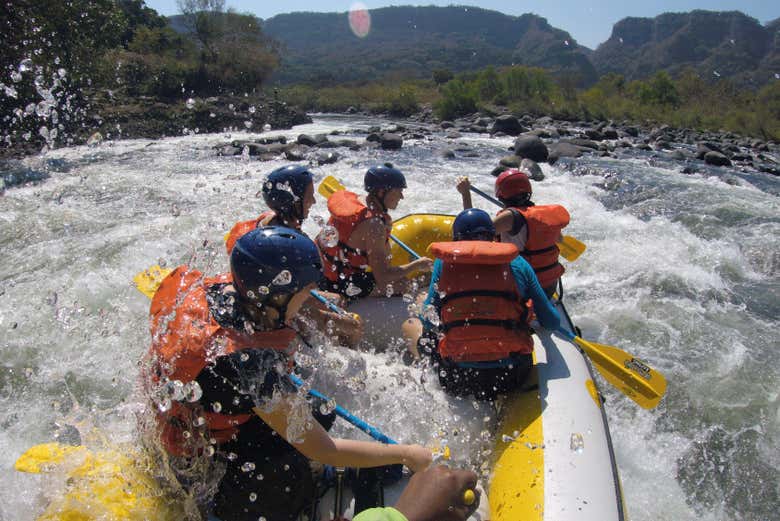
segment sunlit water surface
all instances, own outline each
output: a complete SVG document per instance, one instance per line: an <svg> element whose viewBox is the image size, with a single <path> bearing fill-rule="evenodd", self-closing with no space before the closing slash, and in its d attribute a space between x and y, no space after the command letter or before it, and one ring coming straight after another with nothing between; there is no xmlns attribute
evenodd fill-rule
<svg viewBox="0 0 780 521"><path fill-rule="evenodd" d="M542 168L548 178L534 186L536 202L565 204L574 218L567 231L586 243L589 251L566 269L565 293L568 309L588 340L616 345L643 358L665 374L670 384L667 397L655 411L644 411L604 384L607 408L629 515L632 520L767 520L775 517L779 494L780 370L778 347L780 219L780 184L775 178L715 169L704 175L682 176L678 165L644 155L613 159L585 158ZM24 161L22 167L49 173L42 183L8 189L0 201L0 243L4 255L0 271L0 447L0 519L32 520L44 507L45 479L12 471L13 462L28 446L61 437L64 441L74 437L74 426L85 440L104 435L112 442L133 440L138 416L145 414L137 389L138 361L148 347L147 300L130 284L134 274L150 264L190 264L212 274L228 269L221 237L235 221L251 218L265 208L256 194L266 173L286 162L216 157L212 145L248 135L232 134L115 142L56 150ZM462 460L475 461L473 443L492 420L489 409L443 396L432 375L398 365L396 354L360 354L323 343L304 360L316 366L315 386L398 440L431 444L445 438ZM436 133L431 139L407 141L399 152L337 150L346 157L336 164L315 168L319 180L333 174L350 188L359 189L367 166L390 160L407 174L409 187L395 217L414 212L457 213L461 200L454 187L456 176L469 174L475 186L491 191L491 170L513 140L469 134L455 143ZM300 134L364 128L383 122L355 117L319 116L313 124L283 132L290 140ZM443 149L466 146L478 156L441 159ZM326 217L325 202L320 198L312 214ZM312 235L319 230L311 218L304 229ZM475 197L475 204L491 212L490 204ZM362 437L342 425L337 432Z"/></svg>

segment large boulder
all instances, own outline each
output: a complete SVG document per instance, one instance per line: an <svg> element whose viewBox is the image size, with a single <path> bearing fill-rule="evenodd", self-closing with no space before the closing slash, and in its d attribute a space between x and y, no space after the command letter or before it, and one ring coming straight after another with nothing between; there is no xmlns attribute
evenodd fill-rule
<svg viewBox="0 0 780 521"><path fill-rule="evenodd" d="M562 157L567 157L576 158L581 157L584 152L592 152L592 149L564 141L561 141L550 146L548 161L552 165Z"/></svg>
<svg viewBox="0 0 780 521"><path fill-rule="evenodd" d="M523 172L525 172L529 177L535 181L542 181L545 177L539 165L534 161L530 159L525 158L520 162L519 169Z"/></svg>
<svg viewBox="0 0 780 521"><path fill-rule="evenodd" d="M716 166L731 166L731 161L723 154L719 152L714 151L710 151L704 155L704 159L705 163Z"/></svg>
<svg viewBox="0 0 780 521"><path fill-rule="evenodd" d="M547 147L539 137L535 135L525 134L519 137L515 140L514 149L515 155L516 155L522 158L527 158L537 162L543 162L547 161L549 153Z"/></svg>
<svg viewBox="0 0 780 521"><path fill-rule="evenodd" d="M500 132L501 132L507 135L517 136L526 131L516 116L509 114L499 116L496 118L490 130L491 135Z"/></svg>
<svg viewBox="0 0 780 521"><path fill-rule="evenodd" d="M387 150L397 150L402 148L403 139L400 135L393 133L387 132L380 135L380 145L382 149Z"/></svg>

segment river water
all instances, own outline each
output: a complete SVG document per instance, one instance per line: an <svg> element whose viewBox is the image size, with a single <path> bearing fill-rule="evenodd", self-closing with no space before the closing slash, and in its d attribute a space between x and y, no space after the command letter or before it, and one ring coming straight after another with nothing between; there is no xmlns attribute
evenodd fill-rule
<svg viewBox="0 0 780 521"><path fill-rule="evenodd" d="M618 158L583 158L543 167L547 179L535 184L535 202L564 204L573 216L567 232L586 243L589 250L567 269L564 281L567 307L588 340L615 345L646 360L668 377L668 394L657 410L644 411L602 382L628 512L632 520L776 520L780 494L780 363L777 329L780 312L780 181L773 177L715 168L697 176L679 174L680 165L643 152ZM228 269L221 237L235 221L253 217L265 208L255 195L265 174L285 162L216 157L211 146L246 134L132 140L61 149L24 160L17 169L43 182L9 188L0 199L0 332L0 467L0 519L31 520L43 510L48 485L41 477L13 472L12 463L29 446L58 438L64 441L105 437L112 442L133 440L137 416L144 413L137 394L138 361L148 347L147 300L130 284L134 274L151 264L190 264L212 273ZM448 399L416 370L399 366L391 355L360 354L322 345L310 360L321 369L317 386L397 439L431 444L433 431L452 438L454 424L463 430L461 440L479 436L489 411ZM513 139L468 134L454 142L436 133L429 138L406 142L400 152L338 150L346 157L334 165L314 168L319 180L330 174L357 190L368 165L390 160L407 174L409 188L394 216L418 212L456 213L461 205L454 178L469 174L474 185L491 192L493 180L489 173ZM365 118L321 115L312 124L269 135L345 131L389 123ZM443 150L462 146L475 154L456 151L456 159L441 159ZM327 211L321 198L312 213L324 217ZM475 204L491 212L495 209L475 196ZM316 234L318 226L310 219L304 230Z"/></svg>

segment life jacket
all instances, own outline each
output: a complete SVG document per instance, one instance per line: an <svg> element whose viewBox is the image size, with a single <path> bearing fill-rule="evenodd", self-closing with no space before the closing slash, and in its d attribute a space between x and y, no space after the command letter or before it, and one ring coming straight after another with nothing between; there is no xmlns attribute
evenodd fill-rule
<svg viewBox="0 0 780 521"><path fill-rule="evenodd" d="M211 278L204 278L201 272L181 266L170 273L162 282L154 296L150 307L152 344L150 351L150 385L161 385L167 381L178 381L185 385L194 381L200 372L219 357L246 349L264 349L287 350L296 333L288 328L251 334L220 326L212 316L206 298L206 291L211 285L232 283L231 274L224 274ZM251 414L231 415L202 409L197 403L190 403L186 401L172 401L170 408L157 414L157 423L164 446L169 453L176 455L192 455L198 450L196 437L193 432L202 421L194 421L198 418L204 418L205 440L212 439L219 443L229 440L236 434L239 426L252 418Z"/></svg>
<svg viewBox="0 0 780 521"><path fill-rule="evenodd" d="M518 254L517 248L511 244L482 241L434 242L430 247L432 254L444 262L438 284L438 291L445 293L441 300L440 316L443 335L439 342L439 354L444 358L459 362L493 361L507 358L510 353L529 354L534 348L528 323L529 305L520 294L511 270L510 263Z"/></svg>
<svg viewBox="0 0 780 521"><path fill-rule="evenodd" d="M527 238L524 244L519 244L515 236L507 233L500 233L501 242L512 243L519 247L521 255L527 260L534 270L542 288L547 288L555 284L566 269L559 262L559 250L557 242L561 232L570 222L570 215L564 207L559 205L538 205L526 207L511 207L507 208L524 220L526 225Z"/></svg>
<svg viewBox="0 0 780 521"><path fill-rule="evenodd" d="M347 279L357 273L370 271L366 253L347 244L350 237L359 224L376 216L381 216L386 226L386 240L389 240L393 222L387 213L378 214L374 212L358 199L357 194L342 189L332 194L328 201L328 209L331 214L328 224L337 230L339 239L335 246L327 247L323 245L318 241L323 258L323 272L325 277L332 282L336 282L340 279Z"/></svg>
<svg viewBox="0 0 780 521"><path fill-rule="evenodd" d="M225 244L228 256L230 255L235 244L239 238L257 228L264 226L274 218L276 217L276 213L272 210L267 210L259 215L256 219L238 222L232 227L225 240Z"/></svg>

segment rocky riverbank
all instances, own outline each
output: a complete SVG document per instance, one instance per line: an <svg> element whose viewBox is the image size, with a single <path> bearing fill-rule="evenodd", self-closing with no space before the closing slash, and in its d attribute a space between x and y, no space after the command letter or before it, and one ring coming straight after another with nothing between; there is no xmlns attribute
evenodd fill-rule
<svg viewBox="0 0 780 521"><path fill-rule="evenodd" d="M469 153L468 148L457 146L457 140L465 133L488 134L492 136L511 136L516 138L507 155L499 160L493 172L495 176L506 168L522 167L539 180L544 176L536 163L545 162L553 164L562 158L576 158L586 154L594 154L604 157L617 157L626 150L648 151L659 157L679 162L682 173L691 174L712 166L727 167L745 172L762 172L780 176L780 144L723 132L700 132L690 129L676 129L668 126L638 125L627 122L564 121L548 117L518 116L505 114L494 117L477 114L452 121L435 121L430 111L424 111L408 119L408 123L390 123L386 126L367 129L352 129L342 132L351 136L365 135L364 139L342 139L338 130L330 135L299 135L294 142L284 138L248 140L234 140L214 147L219 155L244 155L262 160L269 160L284 157L291 161L307 161L313 164L329 164L340 160L339 147L355 150L367 147L395 150L402 148L406 142L425 138L435 133L443 133L454 145L442 151L443 158L452 159Z"/></svg>

